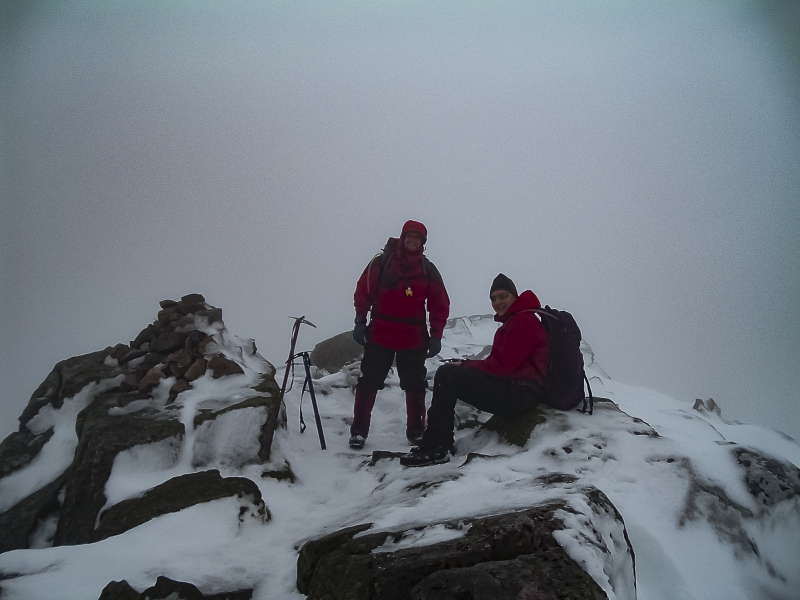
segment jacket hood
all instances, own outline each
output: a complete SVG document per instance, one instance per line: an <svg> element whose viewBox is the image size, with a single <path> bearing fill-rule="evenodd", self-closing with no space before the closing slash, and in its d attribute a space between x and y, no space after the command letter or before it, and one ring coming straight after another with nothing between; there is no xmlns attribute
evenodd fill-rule
<svg viewBox="0 0 800 600"><path fill-rule="evenodd" d="M541 304L537 296L530 290L524 290L517 298L502 317L495 315L494 320L501 322L507 321L510 317L519 312L526 310L541 308Z"/></svg>
<svg viewBox="0 0 800 600"><path fill-rule="evenodd" d="M427 230L425 226L420 222L410 220L405 222L402 229L401 236L401 240L406 233L413 231L419 233L423 238L423 245L427 242Z"/></svg>

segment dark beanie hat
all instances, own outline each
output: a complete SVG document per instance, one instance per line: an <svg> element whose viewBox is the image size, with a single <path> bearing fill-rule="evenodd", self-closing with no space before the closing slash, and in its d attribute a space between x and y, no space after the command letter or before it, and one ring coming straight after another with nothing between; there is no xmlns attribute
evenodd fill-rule
<svg viewBox="0 0 800 600"><path fill-rule="evenodd" d="M514 283L511 279L504 275L505 274L499 273L494 279L490 291L490 297L493 292L500 290L504 290L509 292L518 298L518 293Z"/></svg>

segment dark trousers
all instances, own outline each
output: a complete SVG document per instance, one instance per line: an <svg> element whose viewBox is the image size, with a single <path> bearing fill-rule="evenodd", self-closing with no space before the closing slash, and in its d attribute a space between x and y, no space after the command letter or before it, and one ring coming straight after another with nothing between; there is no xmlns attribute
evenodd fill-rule
<svg viewBox="0 0 800 600"><path fill-rule="evenodd" d="M434 448L442 445L453 446L454 409L458 399L485 412L511 418L521 416L532 409L543 400L542 388L533 384L522 386L510 380L489 376L478 370L455 364L445 364L438 368L434 380L433 395L428 415L428 423L424 435L422 446L426 448Z"/></svg>
<svg viewBox="0 0 800 600"><path fill-rule="evenodd" d="M362 374L357 383L354 405L354 417L350 435L367 436L370 428L371 414L375 402L377 391L385 387L385 380L395 359L400 380L400 386L406 393L407 425L408 432L422 432L425 422L425 397L427 385L427 371L425 364L427 349L399 351L394 351L373 343L367 343L361 363Z"/></svg>
<svg viewBox="0 0 800 600"><path fill-rule="evenodd" d="M423 392L427 389L425 360L427 356L427 350L423 349L395 351L374 343L367 343L361 363L361 369L362 375L359 379L359 384L375 390L383 389L385 380L393 363L396 359L397 368L401 389L407 392Z"/></svg>

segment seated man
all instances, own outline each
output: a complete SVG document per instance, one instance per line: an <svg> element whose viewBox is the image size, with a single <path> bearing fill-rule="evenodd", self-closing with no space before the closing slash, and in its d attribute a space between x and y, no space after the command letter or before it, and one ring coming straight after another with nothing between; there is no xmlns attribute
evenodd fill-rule
<svg viewBox="0 0 800 600"><path fill-rule="evenodd" d="M543 400L543 383L547 372L549 353L547 333L533 309L542 307L534 292L527 290L518 295L515 285L508 277L501 273L494 279L490 291L492 306L496 314L494 319L503 325L495 332L491 353L483 360L454 361L443 365L437 370L434 380L432 403L428 413L428 421L421 444L400 459L401 464L407 466L421 466L449 462L449 453L454 453L454 407L458 399L486 412L512 418L525 414Z"/></svg>

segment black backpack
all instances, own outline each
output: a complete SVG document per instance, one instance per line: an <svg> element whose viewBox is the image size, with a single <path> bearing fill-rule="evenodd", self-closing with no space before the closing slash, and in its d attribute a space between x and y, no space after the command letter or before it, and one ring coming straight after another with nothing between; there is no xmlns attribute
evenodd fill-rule
<svg viewBox="0 0 800 600"><path fill-rule="evenodd" d="M546 307L532 310L541 316L540 317L548 336L549 350L549 362L547 375L544 385L545 402L551 407L562 410L571 410L583 401L582 413L593 414L593 399L590 385L584 370L584 364L580 346L582 337L579 327L570 313ZM588 391L588 409L583 385L585 381Z"/></svg>

